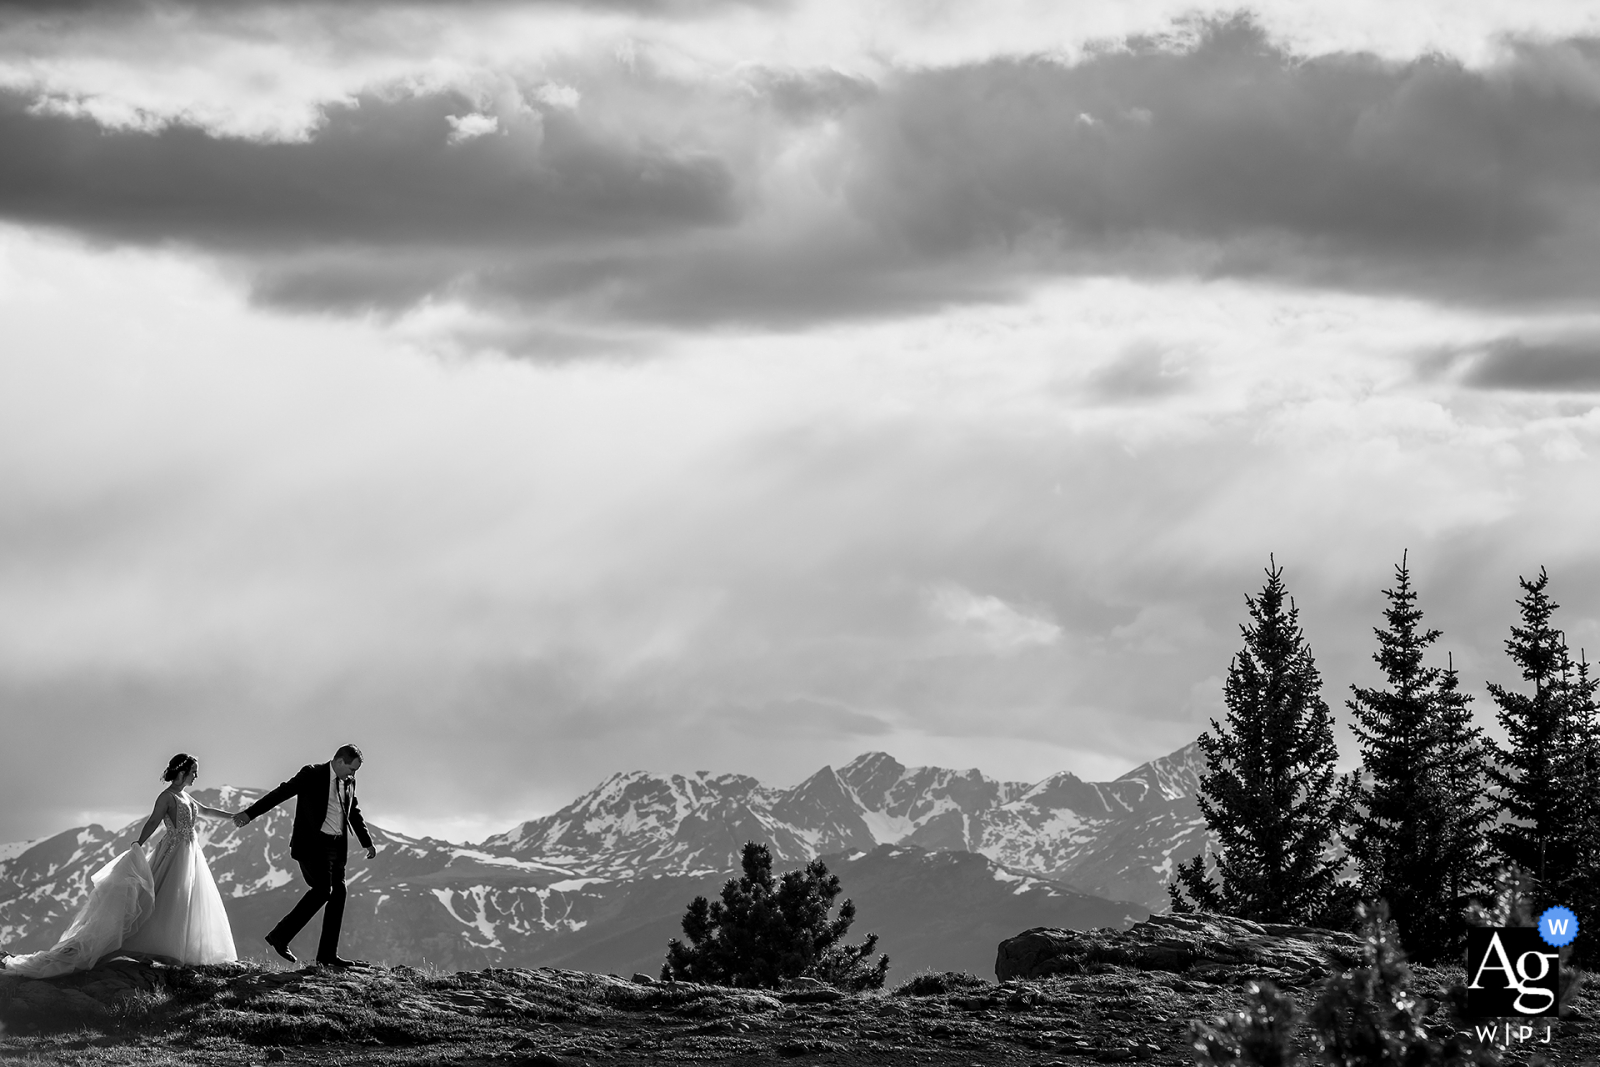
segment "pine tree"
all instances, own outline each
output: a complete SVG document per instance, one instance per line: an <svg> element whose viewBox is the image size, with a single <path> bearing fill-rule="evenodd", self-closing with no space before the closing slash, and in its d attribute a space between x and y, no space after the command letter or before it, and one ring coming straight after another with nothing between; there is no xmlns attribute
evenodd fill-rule
<svg viewBox="0 0 1600 1067"><path fill-rule="evenodd" d="M1430 828L1438 840L1433 852L1439 863L1438 889L1442 897L1441 912L1445 917L1437 960L1464 952L1467 923L1463 912L1470 901L1488 891L1489 848L1485 829L1495 821L1495 809L1483 795L1482 787L1492 755L1492 745L1473 721L1469 706L1471 697L1461 691L1452 655L1435 691L1437 710L1435 724L1437 735L1435 788L1445 795L1441 802L1423 805L1437 820Z"/></svg>
<svg viewBox="0 0 1600 1067"><path fill-rule="evenodd" d="M1567 700L1555 770L1556 790L1562 798L1562 821L1555 827L1552 844L1558 859L1545 892L1547 902L1567 906L1580 916L1600 916L1600 710L1595 702L1600 679L1592 678L1588 662L1582 653L1568 680ZM1600 943L1591 924L1580 924L1580 934L1571 947L1574 961L1588 967L1600 964Z"/></svg>
<svg viewBox="0 0 1600 1067"><path fill-rule="evenodd" d="M1386 628L1374 629L1380 647L1373 657L1385 674L1387 689L1351 687L1355 698L1347 701L1372 787L1357 786L1359 811L1353 819L1350 851L1357 864L1363 897L1383 899L1413 957L1429 964L1450 954L1464 938L1465 922L1459 917L1461 892L1476 889L1482 868L1481 828L1492 817L1479 798L1478 735L1454 671L1424 666L1423 657L1441 631L1421 628L1422 617L1404 555L1396 570L1395 588L1387 589Z"/></svg>
<svg viewBox="0 0 1600 1067"><path fill-rule="evenodd" d="M1221 840L1216 867L1222 883L1215 888L1196 863L1179 868L1177 881L1197 903L1220 899L1224 912L1257 921L1329 924L1339 893L1335 878L1342 863L1326 854L1353 801L1354 776L1339 782L1332 766L1337 758L1330 710L1320 695L1321 680L1298 620L1298 611L1282 582L1282 570L1272 559L1260 597L1245 597L1252 622L1240 627L1245 647L1232 659L1224 688L1228 728L1216 723L1198 739L1208 763L1198 799L1211 831Z"/></svg>
<svg viewBox="0 0 1600 1067"><path fill-rule="evenodd" d="M1542 567L1536 580L1518 579L1525 593L1518 603L1522 626L1513 628L1505 647L1526 681L1534 684L1532 695L1489 684L1510 744L1495 751L1497 765L1489 768L1503 807L1515 821L1493 828L1489 839L1501 857L1532 874L1541 908L1559 904L1589 916L1600 906L1600 713L1596 707L1596 685L1585 656L1574 664L1563 634L1551 623L1558 606L1547 596L1548 576ZM1600 963L1600 938L1580 924L1579 938L1568 948L1574 958L1589 967Z"/></svg>
<svg viewBox="0 0 1600 1067"><path fill-rule="evenodd" d="M875 964L868 963L879 939L872 933L859 945L845 945L841 941L856 917L852 901L843 901L836 919L829 919L833 899L841 892L840 882L819 859L774 880L770 850L764 845L747 841L741 855L743 877L726 881L718 902L697 897L690 903L681 924L689 943L671 939L661 978L734 986L771 988L795 977L812 977L851 991L882 987L890 963L887 955L880 955Z"/></svg>
<svg viewBox="0 0 1600 1067"><path fill-rule="evenodd" d="M1489 778L1498 788L1500 805L1516 821L1491 828L1488 839L1500 857L1535 876L1541 888L1561 880L1562 855L1558 838L1562 821L1570 817L1556 772L1571 694L1572 665L1564 637L1550 622L1557 606L1546 593L1549 578L1543 567L1536 579L1518 578L1525 595L1517 602L1523 626L1513 626L1505 647L1524 681L1534 684L1532 696L1490 682L1487 689L1498 706L1497 718L1507 734L1509 747L1494 746L1496 761L1487 768Z"/></svg>

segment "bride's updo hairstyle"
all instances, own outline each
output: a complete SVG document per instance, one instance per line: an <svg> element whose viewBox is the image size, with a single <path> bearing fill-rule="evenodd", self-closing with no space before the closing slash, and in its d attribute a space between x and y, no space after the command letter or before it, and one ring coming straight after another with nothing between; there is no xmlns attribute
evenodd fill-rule
<svg viewBox="0 0 1600 1067"><path fill-rule="evenodd" d="M190 771L197 768L198 762L196 758L184 753L179 753L172 758L162 776L162 780L168 782L175 781Z"/></svg>

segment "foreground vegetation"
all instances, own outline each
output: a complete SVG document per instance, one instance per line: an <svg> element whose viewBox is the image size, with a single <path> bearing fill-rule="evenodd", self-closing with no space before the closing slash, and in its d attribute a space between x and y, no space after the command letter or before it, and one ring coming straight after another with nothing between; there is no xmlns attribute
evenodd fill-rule
<svg viewBox="0 0 1600 1067"><path fill-rule="evenodd" d="M890 989L849 993L806 979L771 991L591 974L542 968L449 973L401 966L287 970L261 963L195 968L140 968L158 980L104 1001L82 995L78 1012L29 1013L28 988L62 994L106 983L93 973L53 982L0 981L0 1063L164 1066L180 1064L504 1065L791 1063L1025 1067L1095 1063L1311 1065L1497 1063L1580 1067L1600 1061L1600 999L1575 982L1548 1044L1514 1045L1507 1057L1464 1034L1455 1007L1464 978L1460 968L1406 967L1391 941L1378 936L1368 940L1366 966L1313 979L1251 965L1150 969L1087 958L1075 974L996 984L968 974L923 972Z"/></svg>

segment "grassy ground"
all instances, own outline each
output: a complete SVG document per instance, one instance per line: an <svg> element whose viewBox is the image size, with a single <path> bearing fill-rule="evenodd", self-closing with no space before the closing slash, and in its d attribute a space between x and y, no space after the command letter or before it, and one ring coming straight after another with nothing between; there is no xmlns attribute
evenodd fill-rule
<svg viewBox="0 0 1600 1067"><path fill-rule="evenodd" d="M922 975L894 991L846 996L824 989L773 994L682 984L636 984L610 976L546 969L448 973L400 966L288 970L254 962L228 966L170 969L154 988L128 990L101 1013L45 1018L0 1007L11 1026L0 1034L0 1064L139 1065L158 1067L180 1064L469 1065L822 1063L1008 1067L1099 1062L1193 1063L1187 1024L1244 1006L1245 973L1220 983L1189 981L1178 975L1105 965L1092 975L997 985L970 976ZM1552 1064L1600 1065L1600 1027L1587 1019L1558 1023L1552 1044L1540 1047ZM1460 975L1417 967L1414 988L1422 996L1438 994ZM1591 990L1578 1003L1588 1017L1600 1015Z"/></svg>

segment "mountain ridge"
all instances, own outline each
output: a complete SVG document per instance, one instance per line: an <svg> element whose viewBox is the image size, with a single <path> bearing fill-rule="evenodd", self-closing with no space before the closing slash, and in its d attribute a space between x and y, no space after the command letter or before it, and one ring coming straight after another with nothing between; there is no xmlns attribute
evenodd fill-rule
<svg viewBox="0 0 1600 1067"><path fill-rule="evenodd" d="M991 935L1002 925L1125 926L1165 907L1164 881L1171 868L1204 845L1204 826L1194 802L1196 756L1188 746L1106 783L1087 783L1065 772L1034 783L999 781L974 770L904 766L884 752L866 752L837 769L827 765L791 788L773 788L748 775L615 773L559 810L472 845L400 834L367 820L379 854L374 860L352 851L345 927L347 949L365 958L458 967L562 965L614 970L661 957L690 897L717 894L748 839L767 843L780 870L825 857L858 907L858 930L893 933L900 944L884 946L898 966L975 967L995 950ZM96 825L64 831L0 860L0 944L13 953L47 947L69 921L97 869L131 845L142 819L115 831ZM285 805L240 829L225 820L202 820L201 842L229 911L241 953L261 952L259 939L303 891L287 851L293 805ZM208 805L232 809L251 802L261 791L227 786L193 791ZM300 935L309 954L319 923Z"/></svg>
<svg viewBox="0 0 1600 1067"><path fill-rule="evenodd" d="M479 848L618 877L628 872L677 876L735 870L744 840L765 840L777 863L804 863L823 854L902 844L928 849L976 852L1001 865L1070 884L1095 895L1162 908L1174 851L1180 861L1206 847L1207 830L1195 799L1205 758L1195 742L1138 766L1111 782L1089 783L1066 771L1032 783L995 780L974 769L905 766L883 751L864 752L836 771L830 764L791 788L770 787L745 774L656 775L640 770L615 773L562 808L485 839ZM1099 845L1113 839L1122 843L1113 855ZM1141 843L1134 838L1153 829L1158 837Z"/></svg>

